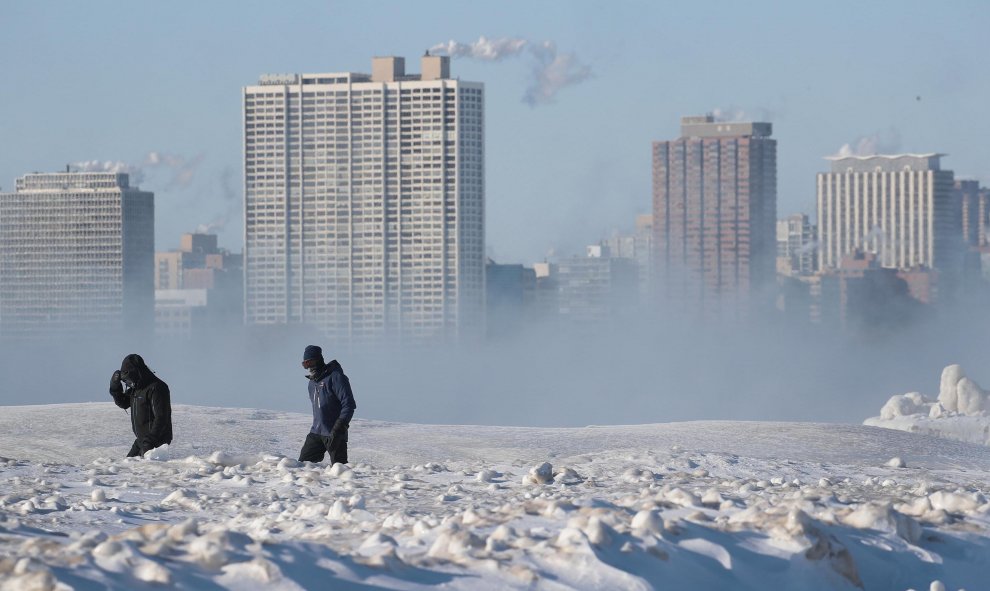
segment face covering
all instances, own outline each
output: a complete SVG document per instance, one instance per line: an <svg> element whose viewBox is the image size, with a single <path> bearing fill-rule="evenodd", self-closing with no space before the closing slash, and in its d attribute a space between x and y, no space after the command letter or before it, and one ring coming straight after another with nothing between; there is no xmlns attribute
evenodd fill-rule
<svg viewBox="0 0 990 591"><path fill-rule="evenodd" d="M128 388L133 388L137 385L139 378L139 372L136 370L130 370L121 373L121 381L126 384Z"/></svg>
<svg viewBox="0 0 990 591"><path fill-rule="evenodd" d="M310 379L315 379L323 367L322 361L318 359L311 359L303 362L303 368L307 370L307 377Z"/></svg>

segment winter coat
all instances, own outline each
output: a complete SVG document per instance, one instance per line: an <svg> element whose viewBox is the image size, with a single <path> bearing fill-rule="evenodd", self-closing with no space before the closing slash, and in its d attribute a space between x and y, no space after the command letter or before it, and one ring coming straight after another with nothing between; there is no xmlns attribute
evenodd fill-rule
<svg viewBox="0 0 990 591"><path fill-rule="evenodd" d="M152 373L141 361L141 380L136 386L125 391L111 388L110 392L116 405L124 409L130 408L132 429L142 453L166 443L171 443L173 436L171 420L170 393L167 384Z"/></svg>
<svg viewBox="0 0 990 591"><path fill-rule="evenodd" d="M342 433L345 433L356 407L349 381L338 362L334 360L325 366L324 371L309 381L308 390L313 412L313 422L310 433L328 437Z"/></svg>

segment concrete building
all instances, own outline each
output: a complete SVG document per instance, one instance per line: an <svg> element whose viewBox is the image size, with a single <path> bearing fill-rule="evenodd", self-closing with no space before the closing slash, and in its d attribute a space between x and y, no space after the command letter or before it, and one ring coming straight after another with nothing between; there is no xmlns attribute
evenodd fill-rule
<svg viewBox="0 0 990 591"><path fill-rule="evenodd" d="M219 248L216 234L190 233L181 235L179 251L155 252L155 334L172 337L189 337L242 325L243 319L243 257Z"/></svg>
<svg viewBox="0 0 990 591"><path fill-rule="evenodd" d="M878 254L860 251L855 251L844 256L837 267L819 273L816 293L817 318L821 322L847 331L864 332L891 332L930 315L930 307L916 296L929 297L931 270L905 272L882 266Z"/></svg>
<svg viewBox="0 0 990 591"><path fill-rule="evenodd" d="M658 290L666 305L698 311L705 316L726 319L746 319L756 309L767 309L772 305L775 275L776 169L776 140L771 138L772 125L764 122L717 122L710 116L681 118L681 137L675 140L654 142L652 149L653 171L653 221Z"/></svg>
<svg viewBox="0 0 990 591"><path fill-rule="evenodd" d="M973 180L955 180L953 188L954 192L961 205L961 220L964 242L967 246L981 249L990 245L990 238L988 238L988 225L990 225L990 189L979 186L979 181Z"/></svg>
<svg viewBox="0 0 990 591"><path fill-rule="evenodd" d="M486 324L488 338L506 338L520 335L534 318L537 279L535 270L520 264L498 264L489 259L486 269Z"/></svg>
<svg viewBox="0 0 990 591"><path fill-rule="evenodd" d="M653 280L655 275L654 248L653 243L653 217L650 213L636 216L635 231L631 234L618 234L602 241L601 246L606 247L611 257L625 258L635 261L637 272L637 280L639 288L639 298L641 302L652 301L654 290Z"/></svg>
<svg viewBox="0 0 990 591"><path fill-rule="evenodd" d="M950 275L961 268L963 252L962 231L962 214L959 200L953 195L953 173L940 167L940 153L851 157L831 157L831 172L817 174L818 241L821 247L819 269L836 269L845 256L858 251L877 254L877 263L883 268L906 269L917 267L934 268Z"/></svg>
<svg viewBox="0 0 990 591"><path fill-rule="evenodd" d="M783 219L778 220L776 226L777 252L777 261L776 268L777 274L791 277L812 275L817 269L817 234L815 226L811 224L807 215L803 214L795 214Z"/></svg>
<svg viewBox="0 0 990 591"><path fill-rule="evenodd" d="M68 334L104 334L150 331L153 319L154 195L130 186L128 174L103 172L31 173L17 179L14 193L0 193L0 338L40 338Z"/></svg>
<svg viewBox="0 0 990 591"><path fill-rule="evenodd" d="M632 259L613 257L606 246L593 245L587 247L586 256L563 259L556 266L557 305L561 323L566 329L587 332L599 330L622 318L636 316L638 301L638 285L636 263Z"/></svg>
<svg viewBox="0 0 990 591"><path fill-rule="evenodd" d="M343 341L450 341L483 336L485 287L484 160L484 85L450 77L448 56L423 56L420 74L407 74L403 57L373 58L371 74L347 73L267 75L243 89L245 178L245 319L248 325L307 324Z"/></svg>

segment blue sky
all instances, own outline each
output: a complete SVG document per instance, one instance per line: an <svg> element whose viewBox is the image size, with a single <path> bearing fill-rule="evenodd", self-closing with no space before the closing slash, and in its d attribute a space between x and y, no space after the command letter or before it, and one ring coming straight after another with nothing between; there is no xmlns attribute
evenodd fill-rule
<svg viewBox="0 0 990 591"><path fill-rule="evenodd" d="M508 38L555 42L559 53L590 69L590 77L561 89L551 103L532 106L522 100L534 69L529 53L494 62L455 58L453 75L486 83L488 251L501 262L535 262L551 251L563 255L632 225L634 216L650 209L650 141L677 137L680 116L715 110L773 122L778 145L778 215L813 211L815 174L843 144L879 147L880 151L946 151L945 167L990 185L990 78L987 59L990 1L926 2L402 2L7 2L0 3L0 187L10 190L16 177L31 171L59 170L72 161L119 161L143 168L142 187L156 191L158 249L175 248L180 233L214 222L224 247L242 249L240 89L263 73L369 71L372 55L402 55L413 72L424 49L442 42Z"/></svg>

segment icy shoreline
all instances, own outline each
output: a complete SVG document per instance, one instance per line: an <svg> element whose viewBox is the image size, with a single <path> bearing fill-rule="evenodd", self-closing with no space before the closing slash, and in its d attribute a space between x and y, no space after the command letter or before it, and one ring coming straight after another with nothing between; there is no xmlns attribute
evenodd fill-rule
<svg viewBox="0 0 990 591"><path fill-rule="evenodd" d="M291 458L308 426L305 415L245 409L176 406L177 439L166 461L118 458L130 443L118 411L95 404L0 408L0 478L11 484L0 494L0 579L5 587L23 589L31 580L41 588L132 589L156 585L242 589L374 588L525 589L926 589L936 580L950 589L980 589L990 557L988 485L990 481L990 448L888 430L843 425L713 422L565 429L414 425L373 421L355 421L353 466L300 465ZM47 411L77 417L79 425L104 425L103 430L81 428L66 435L65 447L53 446L37 426Z"/></svg>

